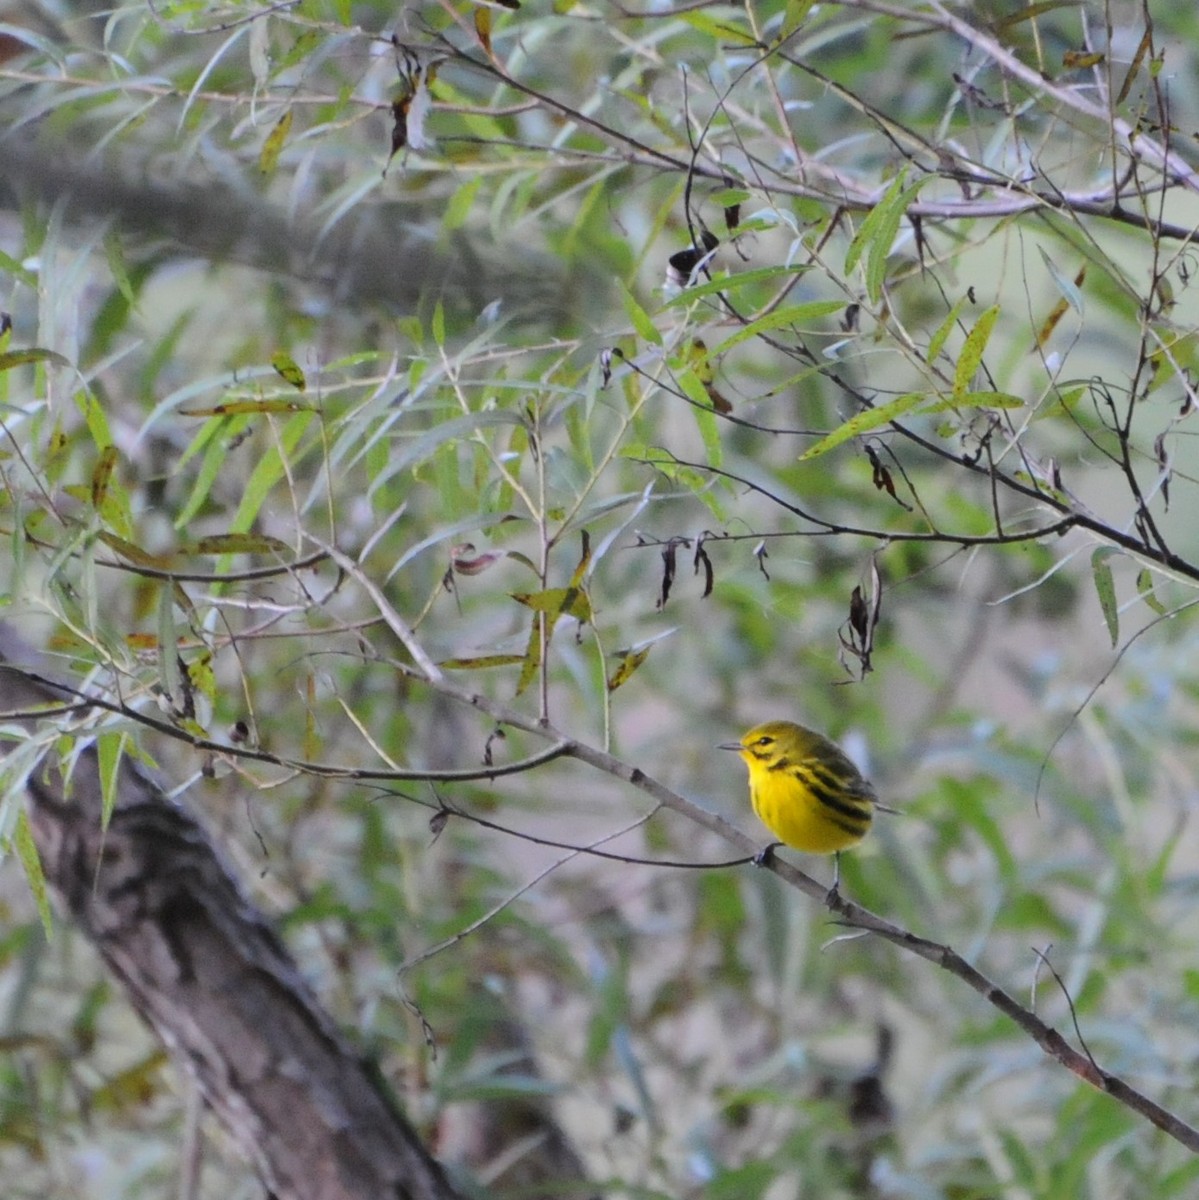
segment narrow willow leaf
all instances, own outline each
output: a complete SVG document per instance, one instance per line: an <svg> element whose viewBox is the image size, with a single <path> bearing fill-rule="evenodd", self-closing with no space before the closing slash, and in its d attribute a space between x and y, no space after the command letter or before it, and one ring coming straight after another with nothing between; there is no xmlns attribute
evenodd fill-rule
<svg viewBox="0 0 1199 1200"><path fill-rule="evenodd" d="M956 325L962 310L966 303L966 298L962 297L954 305L940 327L934 334L929 344L926 361L932 364L940 353L950 333Z"/></svg>
<svg viewBox="0 0 1199 1200"><path fill-rule="evenodd" d="M278 120L263 144L258 163L260 173L269 177L276 171L279 158L291 128L293 119L293 111L289 108Z"/></svg>
<svg viewBox="0 0 1199 1200"><path fill-rule="evenodd" d="M698 283L673 297L661 307L666 308L687 306L699 298L718 293L728 293L757 284L771 283L805 273L811 269L807 264L760 268L734 274L721 274L713 279Z"/></svg>
<svg viewBox="0 0 1199 1200"><path fill-rule="evenodd" d="M965 408L993 408L1010 409L1023 407L1025 402L1022 398L1009 393L989 391L976 391L939 399L920 409L921 412L932 413Z"/></svg>
<svg viewBox="0 0 1199 1200"><path fill-rule="evenodd" d="M445 669L483 669L514 665L525 662L525 655L519 654L497 654L484 656L468 657L458 657L440 661L438 665Z"/></svg>
<svg viewBox="0 0 1199 1200"><path fill-rule="evenodd" d="M847 251L844 270L848 273L856 268L864 253L868 255L866 273L868 295L874 303L878 303L885 278L886 262L894 244L902 216L925 182L924 177L911 186L906 186L907 172L905 167L897 176L880 200L862 222Z"/></svg>
<svg viewBox="0 0 1199 1200"><path fill-rule="evenodd" d="M662 345L662 337L650 318L629 290L621 284L621 290L624 307L634 328L645 342L656 345Z"/></svg>
<svg viewBox="0 0 1199 1200"><path fill-rule="evenodd" d="M741 188L729 187L713 194L709 199L715 206L726 207L742 204L748 201L751 197L751 193Z"/></svg>
<svg viewBox="0 0 1199 1200"><path fill-rule="evenodd" d="M544 618L540 616L535 616L531 626L530 635L515 689L515 696L521 696L533 682L541 663L541 648L542 642L540 621Z"/></svg>
<svg viewBox="0 0 1199 1200"><path fill-rule="evenodd" d="M1083 315L1083 298L1080 288L1085 279L1086 271L1085 263L1077 271L1073 280L1064 275L1042 246L1040 253L1045 266L1062 296L1073 309L1081 316Z"/></svg>
<svg viewBox="0 0 1199 1200"><path fill-rule="evenodd" d="M778 39L779 44L784 42L802 27L814 5L815 0L787 0Z"/></svg>
<svg viewBox="0 0 1199 1200"><path fill-rule="evenodd" d="M107 732L99 735L96 743L102 804L102 829L107 829L116 803L120 767L128 735L121 732Z"/></svg>
<svg viewBox="0 0 1199 1200"><path fill-rule="evenodd" d="M120 237L115 231L110 231L104 238L104 248L110 272L120 294L132 309L136 304L136 295L124 258Z"/></svg>
<svg viewBox="0 0 1199 1200"><path fill-rule="evenodd" d="M173 611L174 589L163 585L159 590L159 598L157 628L159 682L163 692L172 707L178 710L184 699L184 689L178 656L178 644Z"/></svg>
<svg viewBox="0 0 1199 1200"><path fill-rule="evenodd" d="M906 394L884 405L870 409L858 414L823 438L800 456L799 461L806 461L819 457L854 437L884 425L912 411L929 399L926 393L916 392Z"/></svg>
<svg viewBox="0 0 1199 1200"><path fill-rule="evenodd" d="M843 310L844 301L813 301L779 308L751 322L715 347L711 352L715 356L762 333L790 326L802 326L807 323Z"/></svg>
<svg viewBox="0 0 1199 1200"><path fill-rule="evenodd" d="M542 591L531 593L513 593L511 598L535 611L555 615L568 615L582 622L590 622L591 612L588 599L584 591L577 586L546 589Z"/></svg>
<svg viewBox="0 0 1199 1200"><path fill-rule="evenodd" d="M1147 569L1143 569L1137 574L1136 584L1138 592L1144 602L1156 613L1161 616L1167 615L1168 611L1166 607L1157 597L1155 593L1154 580L1152 573Z"/></svg>
<svg viewBox="0 0 1199 1200"><path fill-rule="evenodd" d="M1118 609L1113 578L1108 559L1122 552L1114 547L1105 546L1095 549L1091 558L1093 577L1097 595L1109 633L1112 646L1115 647L1118 641Z"/></svg>
<svg viewBox="0 0 1199 1200"><path fill-rule="evenodd" d="M33 895L47 940L53 941L53 922L45 876L26 811L22 809L18 814L14 836L14 845Z"/></svg>
<svg viewBox="0 0 1199 1200"><path fill-rule="evenodd" d="M194 417L221 417L233 415L293 413L312 410L308 403L297 400L273 399L228 401L211 407L178 410L179 416Z"/></svg>
<svg viewBox="0 0 1199 1200"><path fill-rule="evenodd" d="M488 58L494 58L491 40L492 19L490 9L480 6L475 8L474 15L474 21L475 29L481 45Z"/></svg>
<svg viewBox="0 0 1199 1200"><path fill-rule="evenodd" d="M981 314L968 335L964 344L956 366L953 391L955 396L966 395L980 364L1000 311L997 305L986 310Z"/></svg>
<svg viewBox="0 0 1199 1200"><path fill-rule="evenodd" d="M53 351L34 347L0 353L0 371L5 371L17 366L41 362L51 362L57 365L68 367L71 365L68 359Z"/></svg>
<svg viewBox="0 0 1199 1200"><path fill-rule="evenodd" d="M185 552L200 555L216 555L232 553L259 554L285 554L289 552L287 544L278 539L266 535L245 533L229 533L203 537L190 546L185 548Z"/></svg>
<svg viewBox="0 0 1199 1200"><path fill-rule="evenodd" d="M728 43L738 43L756 49L761 49L761 45L753 32L748 29L733 24L729 21L717 19L697 10L684 11L680 14L683 22L691 26L699 32L711 37L722 46Z"/></svg>
<svg viewBox="0 0 1199 1200"><path fill-rule="evenodd" d="M178 559L173 555L154 554L143 550L133 543L109 531L102 530L97 533L98 539L122 558L134 565L158 571L167 572L178 565Z"/></svg>
<svg viewBox="0 0 1199 1200"><path fill-rule="evenodd" d="M627 652L621 656L621 662L617 669L607 681L607 686L609 693L614 691L628 681L639 667L645 662L649 655L651 649L647 647L641 650Z"/></svg>
<svg viewBox="0 0 1199 1200"><path fill-rule="evenodd" d="M284 475L281 454L289 454L293 451L313 419L312 411L303 411L292 416L279 435L278 444L272 446L256 465L242 493L242 498L230 528L230 532L247 532L255 521L271 489Z"/></svg>
<svg viewBox="0 0 1199 1200"><path fill-rule="evenodd" d="M106 501L110 482L118 460L118 452L115 446L110 444L103 448L93 469L91 481L91 501L94 509L100 511Z"/></svg>
<svg viewBox="0 0 1199 1200"><path fill-rule="evenodd" d="M115 440L112 435L104 409L94 395L89 392L80 392L75 395L76 404L84 418L95 446L99 449L115 444Z"/></svg>

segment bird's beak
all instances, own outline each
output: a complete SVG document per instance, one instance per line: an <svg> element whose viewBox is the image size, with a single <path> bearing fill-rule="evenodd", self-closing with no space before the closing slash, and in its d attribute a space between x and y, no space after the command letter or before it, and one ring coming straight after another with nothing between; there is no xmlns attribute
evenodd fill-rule
<svg viewBox="0 0 1199 1200"><path fill-rule="evenodd" d="M740 743L721 743L716 746L718 749L734 751L739 751L743 748Z"/></svg>

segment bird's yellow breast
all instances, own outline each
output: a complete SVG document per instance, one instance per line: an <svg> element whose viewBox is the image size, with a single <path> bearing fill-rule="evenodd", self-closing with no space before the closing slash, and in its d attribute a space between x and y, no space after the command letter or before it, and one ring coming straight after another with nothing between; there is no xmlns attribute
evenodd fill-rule
<svg viewBox="0 0 1199 1200"><path fill-rule="evenodd" d="M872 815L868 805L847 806L846 812L835 812L798 778L789 774L750 780L751 803L758 818L779 841L803 853L830 854L856 845L869 831Z"/></svg>

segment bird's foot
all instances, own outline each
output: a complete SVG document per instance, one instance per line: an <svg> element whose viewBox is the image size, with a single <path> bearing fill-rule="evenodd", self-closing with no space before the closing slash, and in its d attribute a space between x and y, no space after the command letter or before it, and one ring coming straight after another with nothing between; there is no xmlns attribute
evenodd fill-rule
<svg viewBox="0 0 1199 1200"><path fill-rule="evenodd" d="M774 852L776 848L782 846L784 843L777 841L773 841L756 854L751 861L757 867L768 867L774 859Z"/></svg>

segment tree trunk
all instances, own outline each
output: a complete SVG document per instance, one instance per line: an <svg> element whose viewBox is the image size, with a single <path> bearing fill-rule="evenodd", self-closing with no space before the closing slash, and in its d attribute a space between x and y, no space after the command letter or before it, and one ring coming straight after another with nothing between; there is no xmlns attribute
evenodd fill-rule
<svg viewBox="0 0 1199 1200"><path fill-rule="evenodd" d="M126 757L120 767L116 806L106 831L102 831L102 794L95 750L81 753L65 793L59 772L41 765L28 778L30 820L48 882L94 943L132 1002L183 1066L193 1074L203 1095L278 1200L456 1200L458 1194L360 1057L348 1045L317 1001L275 930L244 894L203 827ZM33 727L38 707L71 701L71 695L10 664L31 661L9 630L0 628L0 709Z"/></svg>

